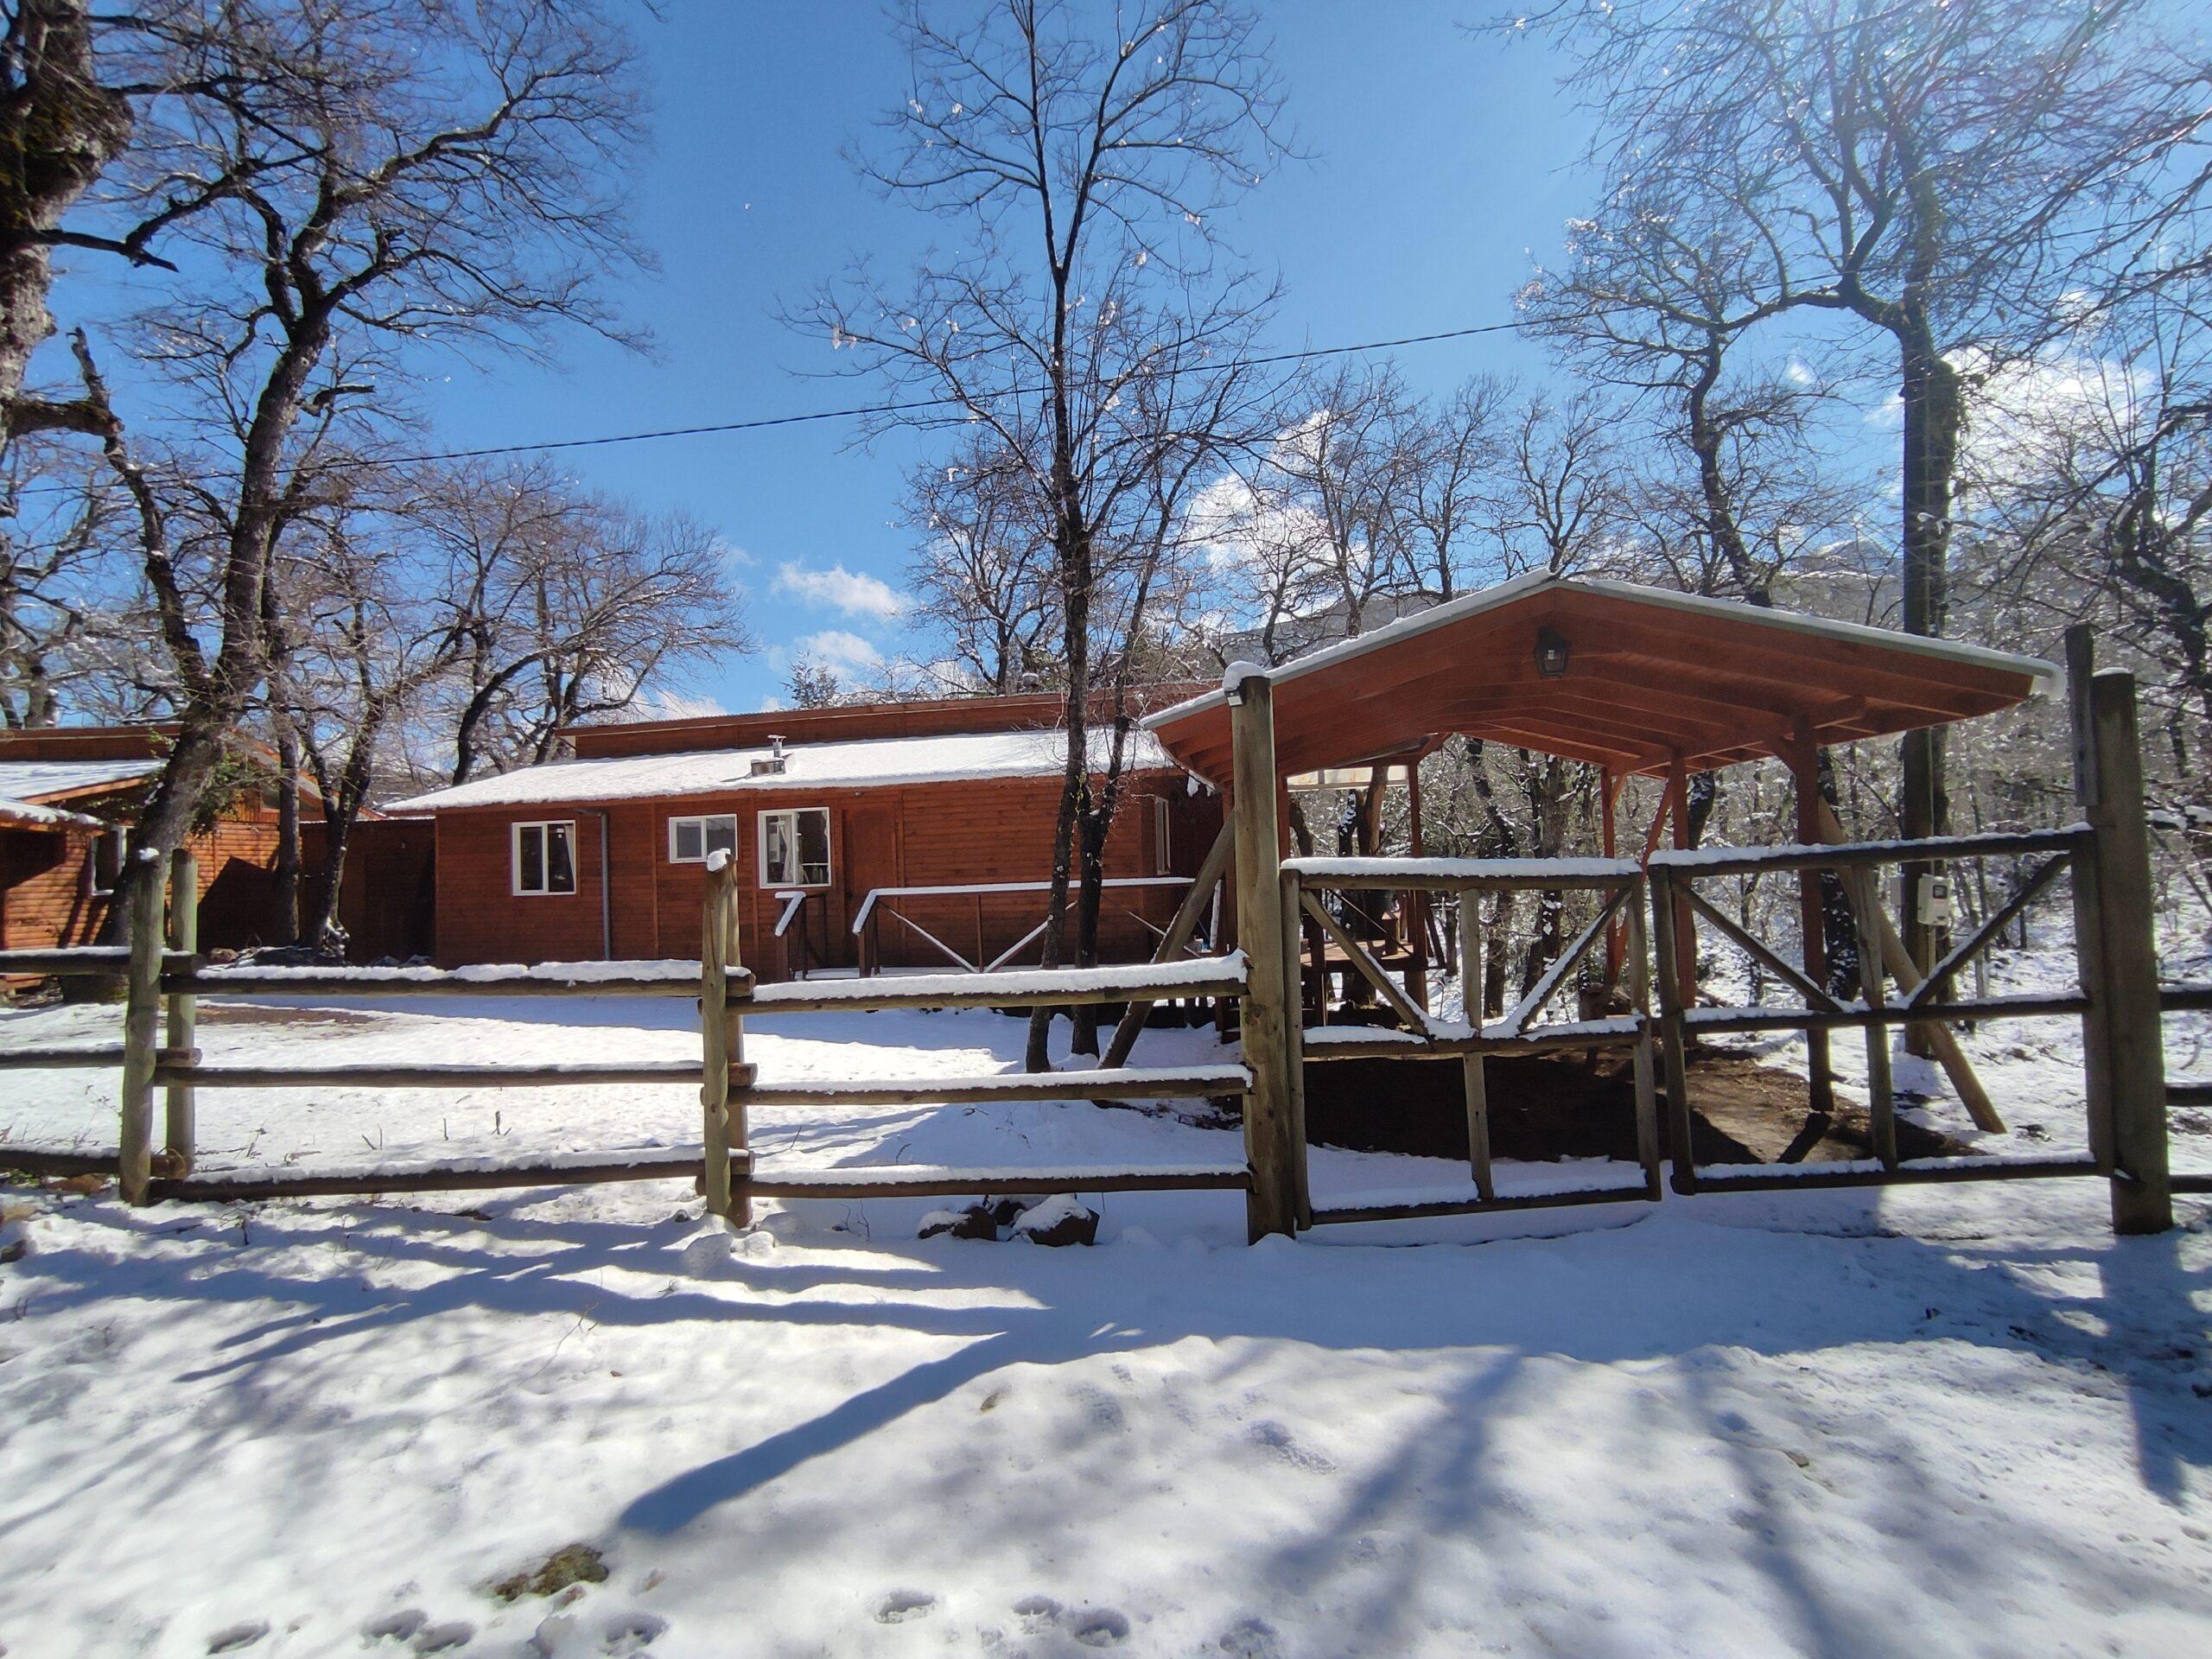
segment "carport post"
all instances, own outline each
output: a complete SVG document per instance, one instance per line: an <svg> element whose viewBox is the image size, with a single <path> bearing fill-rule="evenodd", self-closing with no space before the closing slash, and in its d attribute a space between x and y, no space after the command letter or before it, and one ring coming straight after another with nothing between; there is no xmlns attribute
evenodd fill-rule
<svg viewBox="0 0 2212 1659"><path fill-rule="evenodd" d="M1243 1134L1251 1184L1248 1194L1248 1232L1253 1243L1271 1232L1295 1236L1305 1147L1297 1140L1289 1069L1293 1060L1289 1020L1300 1003L1289 988L1282 912L1277 778L1270 677L1249 664L1237 664L1224 676L1224 692L1230 709L1233 751L1232 783L1239 946L1246 956L1249 978L1242 1010L1243 1053L1252 1080L1243 1109Z"/></svg>

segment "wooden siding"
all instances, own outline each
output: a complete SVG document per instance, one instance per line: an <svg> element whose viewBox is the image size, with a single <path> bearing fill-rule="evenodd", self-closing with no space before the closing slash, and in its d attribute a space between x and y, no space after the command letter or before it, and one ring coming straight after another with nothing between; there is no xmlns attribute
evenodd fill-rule
<svg viewBox="0 0 2212 1659"><path fill-rule="evenodd" d="M868 886L945 886L1048 879L1058 780L1042 777L842 791L754 791L613 804L605 808L610 860L607 943L614 957L694 957L699 952L702 867L668 858L670 818L720 813L736 817L740 925L745 959L765 980L787 978L803 959L795 938L773 936L782 903L758 880L759 815L798 807L826 807L831 814L831 882L810 898L804 911L810 966L851 966L856 959L851 922ZM449 810L437 815L437 959L443 963L595 958L601 955L599 825L593 808L543 805ZM1109 876L1154 874L1153 798L1170 800L1175 873L1194 874L1221 822L1218 798L1188 796L1180 773L1133 774L1106 850ZM1014 944L1043 916L1043 894L926 897L893 901L904 913L972 958L979 921L986 959ZM573 895L516 895L511 892L511 826L550 819L575 822L580 880ZM1180 895L1168 887L1109 892L1102 910L1102 957L1130 961L1149 956L1155 936L1127 914L1133 910L1163 926ZM886 965L950 965L926 942L886 916L878 932ZM876 870L855 871L874 817L885 829Z"/></svg>

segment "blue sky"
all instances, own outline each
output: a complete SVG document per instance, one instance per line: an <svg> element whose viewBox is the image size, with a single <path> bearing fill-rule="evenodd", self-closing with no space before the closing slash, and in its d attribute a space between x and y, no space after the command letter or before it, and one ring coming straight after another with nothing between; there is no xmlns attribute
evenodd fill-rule
<svg viewBox="0 0 2212 1659"><path fill-rule="evenodd" d="M862 0L803 6L671 0L664 21L640 24L657 142L640 169L637 226L663 268L621 289L624 309L656 337L652 359L577 338L556 371L509 361L462 367L424 389L423 405L442 441L456 446L517 442L796 412L856 401L854 384L805 378L834 366L826 343L796 337L777 321L777 305L864 251L895 271L910 259L933 226L861 184L842 154L904 91L903 64L880 11ZM1396 1L1370 8L1305 0L1267 9L1294 123L1314 160L1282 169L1247 200L1230 233L1242 253L1282 275L1287 296L1273 334L1279 346L1332 344L1506 320L1510 294L1583 198L1572 166L1584 129L1556 92L1541 48L1471 36L1461 24L1481 7ZM785 567L873 576L895 590L909 538L892 522L901 470L918 441L898 435L861 449L850 428L821 425L576 452L563 458L588 483L698 516L742 553L754 627L769 651L700 675L692 689L734 710L755 708L781 683L785 651L827 630L896 650L901 629L868 583L778 581ZM1405 353L1402 366L1416 388L1445 389L1483 368L1541 369L1531 348L1507 335ZM875 609L840 607L837 593L878 601Z"/></svg>

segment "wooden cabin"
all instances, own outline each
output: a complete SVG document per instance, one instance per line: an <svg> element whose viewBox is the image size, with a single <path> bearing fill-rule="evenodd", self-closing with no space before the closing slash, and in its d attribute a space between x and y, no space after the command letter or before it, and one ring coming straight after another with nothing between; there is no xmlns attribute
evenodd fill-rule
<svg viewBox="0 0 2212 1659"><path fill-rule="evenodd" d="M176 729L172 724L106 728L59 728L0 733L0 949L41 950L88 944L99 937L130 848L133 823ZM275 942L279 932L274 915L279 831L273 790L252 790L233 801L212 830L190 839L198 866L200 944L206 950L243 950ZM429 862L431 849L428 826L379 820L372 812L355 826L340 909L358 958L409 955L429 947ZM310 902L323 852L320 802L311 785L302 785L302 903Z"/></svg>
<svg viewBox="0 0 2212 1659"><path fill-rule="evenodd" d="M133 820L175 728L151 724L111 728L62 728L0 733L0 949L50 949L89 944L98 936L127 857ZM264 939L277 841L274 806L257 795L236 803L212 830L192 840L199 867L201 939L207 948L241 948Z"/></svg>
<svg viewBox="0 0 2212 1659"><path fill-rule="evenodd" d="M697 957L705 862L722 851L737 860L743 957L763 980L902 969L994 969L1035 963L1067 750L1058 696L1039 695L887 703L581 728L568 733L575 758L468 782L395 804L387 810L435 819L435 959L444 963ZM1099 956L1104 962L1147 960L1221 827L1219 798L1191 780L1147 733L1127 733L1122 802L1107 841ZM1105 767L1112 733L1093 728L1090 760L1095 773ZM1187 693L1178 686L1146 700L1150 707Z"/></svg>

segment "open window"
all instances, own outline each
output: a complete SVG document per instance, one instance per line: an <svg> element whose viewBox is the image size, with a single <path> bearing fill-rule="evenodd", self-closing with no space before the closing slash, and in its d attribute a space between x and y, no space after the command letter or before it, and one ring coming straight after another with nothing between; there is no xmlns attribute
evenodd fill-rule
<svg viewBox="0 0 2212 1659"><path fill-rule="evenodd" d="M576 891L575 842L574 821L518 823L512 826L512 892L518 895L570 895Z"/></svg>
<svg viewBox="0 0 2212 1659"><path fill-rule="evenodd" d="M760 885L765 887L821 887L830 881L830 813L826 808L799 808L760 814Z"/></svg>
<svg viewBox="0 0 2212 1659"><path fill-rule="evenodd" d="M119 825L99 833L92 841L87 862L91 891L94 896L111 895L119 888L128 863L130 844L130 831L129 826Z"/></svg>
<svg viewBox="0 0 2212 1659"><path fill-rule="evenodd" d="M701 863L717 850L735 856L737 821L734 815L709 815L705 816L671 817L669 821L669 861L677 863Z"/></svg>

